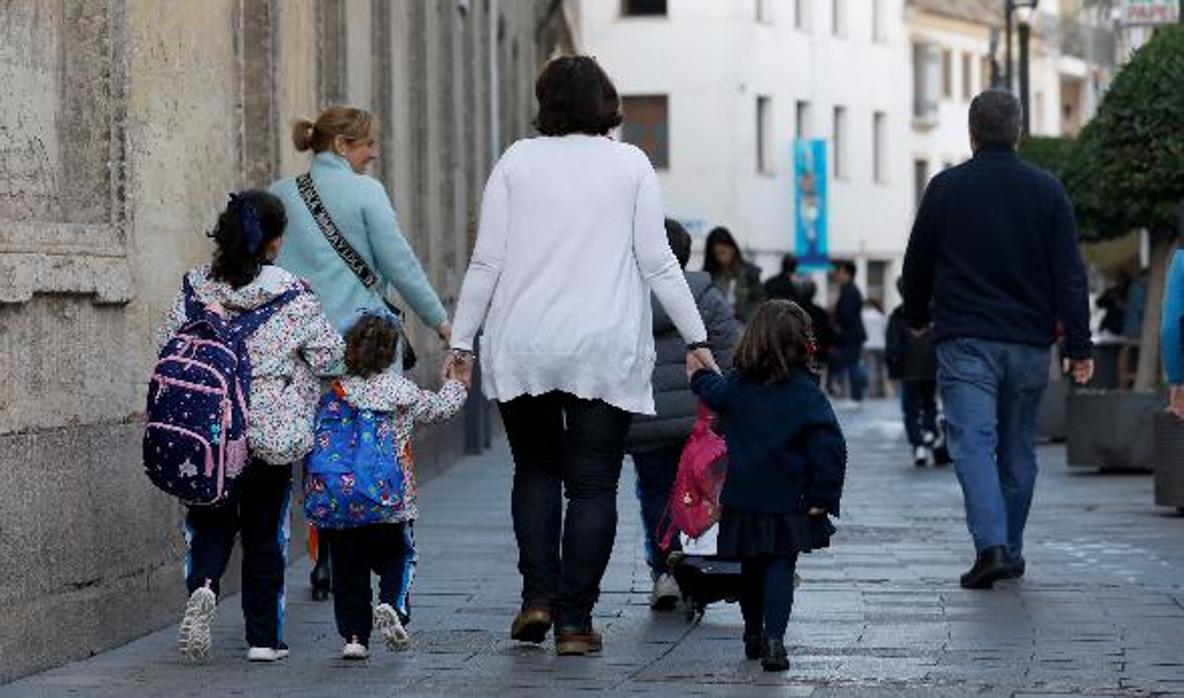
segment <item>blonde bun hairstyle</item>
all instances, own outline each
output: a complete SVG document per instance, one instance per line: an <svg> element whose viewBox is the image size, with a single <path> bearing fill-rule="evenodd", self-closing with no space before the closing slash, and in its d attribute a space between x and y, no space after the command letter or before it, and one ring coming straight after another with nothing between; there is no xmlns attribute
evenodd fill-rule
<svg viewBox="0 0 1184 698"><path fill-rule="evenodd" d="M323 111L314 122L308 119L299 119L294 122L292 136L293 144L298 152L312 151L318 153L330 149L335 138L341 136L350 141L355 141L373 138L374 122L372 115L365 110L342 106L333 106Z"/></svg>

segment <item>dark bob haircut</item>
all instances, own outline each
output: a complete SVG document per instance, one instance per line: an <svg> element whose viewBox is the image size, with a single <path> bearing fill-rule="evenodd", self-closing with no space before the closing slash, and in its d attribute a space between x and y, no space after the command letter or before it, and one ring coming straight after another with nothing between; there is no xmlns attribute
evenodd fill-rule
<svg viewBox="0 0 1184 698"><path fill-rule="evenodd" d="M622 123L623 117L619 95L611 80L594 58L587 56L562 56L552 60L545 66L536 83L535 92L539 105L535 126L538 132L545 136L562 136L575 133L598 136L605 135Z"/></svg>
<svg viewBox="0 0 1184 698"><path fill-rule="evenodd" d="M998 89L989 89L976 96L971 104L969 112L969 128L976 147L1001 147L1014 148L1019 141L1022 122L1022 107L1018 98L1009 91Z"/></svg>
<svg viewBox="0 0 1184 698"><path fill-rule="evenodd" d="M810 316L796 303L786 300L770 300L761 304L749 322L735 351L732 363L742 376L758 382L769 384L781 382L791 377L795 371L810 371L816 346Z"/></svg>

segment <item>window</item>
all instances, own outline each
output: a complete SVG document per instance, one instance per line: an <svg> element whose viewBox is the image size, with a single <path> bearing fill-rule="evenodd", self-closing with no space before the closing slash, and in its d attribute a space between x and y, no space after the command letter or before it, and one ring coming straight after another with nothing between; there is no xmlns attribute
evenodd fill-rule
<svg viewBox="0 0 1184 698"><path fill-rule="evenodd" d="M919 159L914 161L914 174L915 206L919 208L929 177L929 166L926 160Z"/></svg>
<svg viewBox="0 0 1184 698"><path fill-rule="evenodd" d="M846 19L846 0L831 0L832 18L832 34L839 37L845 37L847 34Z"/></svg>
<svg viewBox="0 0 1184 698"><path fill-rule="evenodd" d="M832 136L834 164L834 175L836 179L846 179L847 171L845 160L846 154L846 108L841 106L835 106L833 116L833 132Z"/></svg>
<svg viewBox="0 0 1184 698"><path fill-rule="evenodd" d="M962 96L963 100L967 101L971 100L974 94L973 89L973 57L969 52L962 54L962 73L961 77L962 83Z"/></svg>
<svg viewBox="0 0 1184 698"><path fill-rule="evenodd" d="M1031 126L1031 130L1034 134L1040 132L1045 121L1045 96L1043 92L1036 92L1034 95L1034 104L1033 115Z"/></svg>
<svg viewBox="0 0 1184 698"><path fill-rule="evenodd" d="M666 0L622 0L622 15L627 16L663 16L667 14L667 4Z"/></svg>
<svg viewBox="0 0 1184 698"><path fill-rule="evenodd" d="M938 91L940 87L940 59L936 47L931 44L923 43L916 43L913 47L913 86L914 90L913 113L915 118L925 121L932 121L936 119L938 104Z"/></svg>
<svg viewBox="0 0 1184 698"><path fill-rule="evenodd" d="M981 64L980 71L980 91L995 87L995 74L993 61L990 57L985 56L980 59Z"/></svg>
<svg viewBox="0 0 1184 698"><path fill-rule="evenodd" d="M810 24L809 10L810 0L794 0L794 25L796 29L805 30L809 28Z"/></svg>
<svg viewBox="0 0 1184 698"><path fill-rule="evenodd" d="M888 288L888 276L889 262L882 260L868 260L867 265L867 272L866 295L868 299L876 301L883 308L886 304L886 296Z"/></svg>
<svg viewBox="0 0 1184 698"><path fill-rule="evenodd" d="M942 97L949 99L953 97L953 88L952 83L953 79L952 58L952 52L946 48L941 51L941 73Z"/></svg>
<svg viewBox="0 0 1184 698"><path fill-rule="evenodd" d="M772 0L755 0L755 16L758 23L770 24L773 22L772 11L770 4Z"/></svg>
<svg viewBox="0 0 1184 698"><path fill-rule="evenodd" d="M873 117L873 178L876 183L883 183L887 182L886 151L887 142L886 125L886 113L877 111Z"/></svg>
<svg viewBox="0 0 1184 698"><path fill-rule="evenodd" d="M758 96L756 104L756 162L757 172L761 174L774 174L775 166L774 162L772 111L770 98L766 96Z"/></svg>
<svg viewBox="0 0 1184 698"><path fill-rule="evenodd" d="M812 131L810 121L810 104L806 101L797 101L795 105L795 137L799 139L809 138Z"/></svg>
<svg viewBox="0 0 1184 698"><path fill-rule="evenodd" d="M668 98L664 95L652 95L650 96L627 96L622 99L624 119L621 129L621 140L641 148L649 157L653 166L657 169L667 169L669 165L669 141Z"/></svg>
<svg viewBox="0 0 1184 698"><path fill-rule="evenodd" d="M875 42L884 42L886 39L884 0L872 0L872 40Z"/></svg>

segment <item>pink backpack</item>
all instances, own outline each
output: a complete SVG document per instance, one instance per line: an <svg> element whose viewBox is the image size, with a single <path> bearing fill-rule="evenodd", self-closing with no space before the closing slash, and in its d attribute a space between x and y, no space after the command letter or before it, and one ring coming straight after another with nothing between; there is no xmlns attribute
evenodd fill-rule
<svg viewBox="0 0 1184 698"><path fill-rule="evenodd" d="M725 440L714 430L717 417L700 401L697 408L697 419L680 458L678 471L666 512L659 527L664 530L657 533L662 549L668 549L674 536L680 531L693 538L700 537L720 520L720 496L727 473L728 458Z"/></svg>

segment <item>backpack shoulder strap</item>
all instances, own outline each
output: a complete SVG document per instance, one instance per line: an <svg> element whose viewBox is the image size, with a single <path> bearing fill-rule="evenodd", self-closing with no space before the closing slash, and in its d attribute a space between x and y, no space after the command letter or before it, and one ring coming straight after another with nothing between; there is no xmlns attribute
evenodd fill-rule
<svg viewBox="0 0 1184 698"><path fill-rule="evenodd" d="M182 287L184 299L186 320L191 321L203 316L206 312L205 307L198 299L195 291L190 280L189 273L183 275Z"/></svg>
<svg viewBox="0 0 1184 698"><path fill-rule="evenodd" d="M233 333L243 340L253 333L283 307L304 293L305 289L301 288L292 288L267 302L249 311L239 314L231 323Z"/></svg>
<svg viewBox="0 0 1184 698"><path fill-rule="evenodd" d="M310 172L296 177L298 192L324 237L349 269L353 272L366 289L373 289L378 283L378 277L370 266L341 232L329 214L320 197Z"/></svg>

